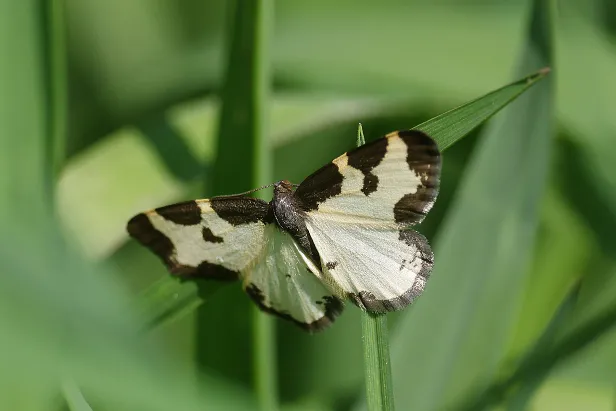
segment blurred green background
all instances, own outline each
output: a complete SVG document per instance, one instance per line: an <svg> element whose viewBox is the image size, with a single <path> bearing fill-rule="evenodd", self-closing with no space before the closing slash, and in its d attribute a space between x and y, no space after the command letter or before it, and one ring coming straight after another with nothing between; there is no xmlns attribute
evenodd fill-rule
<svg viewBox="0 0 616 411"><path fill-rule="evenodd" d="M2 181L0 258L0 410L87 409L141 410L162 409L254 409L252 386L252 336L248 300L238 285L212 286L200 308L147 333L139 333L142 320L133 308L142 290L168 274L158 259L126 237L125 224L134 213L169 203L218 194L209 184L216 154L218 122L232 4L222 0L85 0L4 2L0 6L0 124ZM479 211L472 218L454 213L472 173L499 176L498 154L480 171L481 129L445 151L441 193L433 211L419 229L439 251L439 239L463 238L466 243L486 248L486 255L524 266L501 275L487 271L459 279L466 301L456 305L448 296L446 281L429 288L413 308L390 316L393 374L399 410L462 409L487 397L487 408L509 410L616 410L616 337L614 333L616 290L616 115L616 2L609 0L562 0L553 2L554 59L551 77L555 90L549 156L533 160L533 145L521 147L530 164L547 166L547 183L529 186L530 194L513 193L513 199L527 196L541 206L513 205L523 218L506 222L539 221L524 241L490 249L492 228L481 222ZM267 132L273 160L273 181L285 178L297 183L321 165L354 146L358 121L362 123L368 141L393 130L408 128L514 80L531 18L531 1L495 0L336 1L275 1L270 53L272 85ZM351 305L328 331L312 336L276 319L280 402L282 410L351 410L362 405L363 378L360 311ZM66 97L48 73L65 68L52 47L66 48ZM50 174L49 152L61 152L58 179ZM57 101L66 101L66 124L55 124L58 113ZM462 232L448 233L456 219L473 222ZM67 138L60 142L46 138L50 129ZM510 226L504 223L495 231L506 240ZM509 180L491 181L507 194ZM64 240L58 234L52 216L58 215ZM498 204L499 199L486 197L481 204ZM525 175L526 163L518 162L516 170ZM436 253L436 264L452 268ZM51 186L55 202L44 196ZM512 156L504 144L500 156ZM55 34L66 41L49 43Z"/></svg>

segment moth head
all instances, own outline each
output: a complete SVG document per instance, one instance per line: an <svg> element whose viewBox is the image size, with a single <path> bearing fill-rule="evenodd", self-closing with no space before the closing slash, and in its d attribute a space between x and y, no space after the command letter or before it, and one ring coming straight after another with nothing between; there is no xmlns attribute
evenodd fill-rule
<svg viewBox="0 0 616 411"><path fill-rule="evenodd" d="M282 194L291 193L293 190L293 186L294 186L290 181L286 180L282 180L275 183L274 184L274 193L277 194Z"/></svg>

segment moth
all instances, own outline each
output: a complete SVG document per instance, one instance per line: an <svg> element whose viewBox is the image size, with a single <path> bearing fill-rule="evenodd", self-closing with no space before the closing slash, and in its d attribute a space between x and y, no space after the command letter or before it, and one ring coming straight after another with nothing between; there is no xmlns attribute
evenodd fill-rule
<svg viewBox="0 0 616 411"><path fill-rule="evenodd" d="M269 202L250 197L246 193L184 202L153 209L136 215L127 224L127 233L162 259L171 273L182 279L241 280L244 290L262 310L290 321L311 333L329 326L343 310L344 302L349 300L363 310L378 313L400 310L410 304L422 293L434 263L433 253L425 237L409 227L421 222L435 202L440 185L441 155L434 140L420 130L395 131L344 154L313 173L297 186L285 180L274 183L273 199Z"/></svg>

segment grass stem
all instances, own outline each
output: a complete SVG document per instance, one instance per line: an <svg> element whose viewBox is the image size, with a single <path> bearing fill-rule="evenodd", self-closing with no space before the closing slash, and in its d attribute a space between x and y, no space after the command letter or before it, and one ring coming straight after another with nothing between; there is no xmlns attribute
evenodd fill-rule
<svg viewBox="0 0 616 411"><path fill-rule="evenodd" d="M394 403L392 378L389 349L389 338L387 322L387 318L385 314L371 314L366 312L362 316L363 351L364 355L364 366L368 411L389 411L394 410Z"/></svg>
<svg viewBox="0 0 616 411"><path fill-rule="evenodd" d="M65 11L64 0L51 0L44 6L46 32L45 47L47 60L48 86L47 94L48 106L47 157L48 165L47 170L50 174L47 179L51 185L55 184L66 156L67 128L67 111L68 99L65 19L64 15Z"/></svg>
<svg viewBox="0 0 616 411"><path fill-rule="evenodd" d="M270 85L270 57L269 48L273 9L273 0L237 0L229 3L231 12L226 75L223 91L223 104L221 114L217 160L213 178L213 187L216 194L243 192L271 182L270 146L267 137L267 126ZM255 306L251 314L253 327L253 364L254 386L261 411L276 411L278 407L276 350L275 339L275 322L270 316L263 313ZM265 196L269 190L262 190L256 194L260 197Z"/></svg>
<svg viewBox="0 0 616 411"><path fill-rule="evenodd" d="M386 315L376 315L365 312L362 316L362 326L365 380L366 386L366 396L369 411L387 411L394 410L392 377L390 361L389 346L389 338ZM358 128L357 146L365 145L365 139L361 122Z"/></svg>
<svg viewBox="0 0 616 411"><path fill-rule="evenodd" d="M260 411L278 410L278 395L277 386L275 326L275 319L269 315L263 313L255 306L253 309L253 339L254 349L253 354L254 362L253 367L255 388Z"/></svg>

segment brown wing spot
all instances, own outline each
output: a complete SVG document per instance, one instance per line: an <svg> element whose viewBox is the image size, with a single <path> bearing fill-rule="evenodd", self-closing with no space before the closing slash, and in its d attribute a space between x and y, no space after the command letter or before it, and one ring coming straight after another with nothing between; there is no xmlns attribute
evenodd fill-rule
<svg viewBox="0 0 616 411"><path fill-rule="evenodd" d="M222 243L224 242L223 238L217 236L213 234L213 232L207 227L203 227L202 232L202 234L204 241L212 243Z"/></svg>
<svg viewBox="0 0 616 411"><path fill-rule="evenodd" d="M407 162L410 168L411 169L416 170L416 165L428 165L426 164L437 166L440 170L440 164L441 160L440 156L440 152L436 143L433 139L423 132L418 130L403 130L396 133L405 143L407 147Z"/></svg>
<svg viewBox="0 0 616 411"><path fill-rule="evenodd" d="M421 183L417 188L416 193L410 193L402 197L394 206L394 217L396 222L405 225L417 224L423 220L425 216L432 207L437 197L440 183L441 161L441 157L437 145L434 140L424 133L418 130L403 130L394 134L403 140L407 147L407 162L409 169L419 176Z"/></svg>
<svg viewBox="0 0 616 411"><path fill-rule="evenodd" d="M154 228L146 214L140 213L130 219L127 225L127 230L130 236L132 237L149 249L160 258L170 268L173 264L172 257L175 253L175 247L169 238L159 231Z"/></svg>
<svg viewBox="0 0 616 411"><path fill-rule="evenodd" d="M434 256L431 248L426 238L421 234L413 230L408 229L404 230L399 230L399 240L404 242L408 245L413 247L417 249L422 259L428 263L433 264L434 262Z"/></svg>
<svg viewBox="0 0 616 411"><path fill-rule="evenodd" d="M155 209L156 213L168 220L181 225L193 225L200 224L202 218L201 215L201 210L195 201L187 201L187 202L161 207Z"/></svg>
<svg viewBox="0 0 616 411"><path fill-rule="evenodd" d="M372 173L373 168L379 165L383 159L387 151L387 146L388 142L386 138L381 138L370 143L357 148L347 153L348 161L348 165L361 171L364 175L364 179L363 186L361 191L367 196L378 189L378 177Z"/></svg>
<svg viewBox="0 0 616 411"><path fill-rule="evenodd" d="M236 281L239 277L239 273L219 265L204 261L196 267L176 264L170 270L172 274L185 280L199 279L225 281Z"/></svg>
<svg viewBox="0 0 616 411"><path fill-rule="evenodd" d="M330 162L307 178L303 181L294 193L296 197L300 200L300 204L304 211L316 210L319 204L330 198L340 194L342 187L343 177L338 168L335 164Z"/></svg>
<svg viewBox="0 0 616 411"><path fill-rule="evenodd" d="M268 203L262 200L249 197L239 196L231 196L227 197L215 197L210 200L210 204L212 208L218 216L234 226L262 221L267 223L273 216Z"/></svg>
<svg viewBox="0 0 616 411"><path fill-rule="evenodd" d="M339 315L340 315L344 307L343 302L339 299L333 296L323 296L322 299L324 301L326 310L325 311L325 317L331 322Z"/></svg>
<svg viewBox="0 0 616 411"><path fill-rule="evenodd" d="M343 310L343 303L338 298L331 296L327 296L321 297L325 305L325 311L323 317L311 323L304 323L295 319L287 312L282 310L278 310L265 304L265 298L262 291L254 284L250 283L245 287L245 291L249 296L257 305L264 312L278 316L278 317L292 322L304 330L311 333L323 330L328 327Z"/></svg>
<svg viewBox="0 0 616 411"><path fill-rule="evenodd" d="M332 262L328 262L326 263L326 267L328 270L332 270L337 266L338 262L334 261Z"/></svg>
<svg viewBox="0 0 616 411"><path fill-rule="evenodd" d="M198 278L228 281L236 280L238 277L238 273L221 266L204 261L199 266L195 267L178 264L175 260L175 248L171 240L153 227L147 215L142 213L133 217L127 224L127 230L129 234L163 260L169 271L174 275L184 279Z"/></svg>
<svg viewBox="0 0 616 411"><path fill-rule="evenodd" d="M425 279L419 276L418 276L411 287L405 292L397 297L387 300L378 300L373 293L366 291L362 291L356 294L350 293L348 296L357 306L363 310L373 313L383 313L400 310L411 304L422 292L425 284Z"/></svg>
<svg viewBox="0 0 616 411"><path fill-rule="evenodd" d="M427 213L432 207L436 198L436 194L434 189L423 186L418 186L416 193L411 194L407 194L400 199L394 206L394 218L397 223L407 225L412 225L421 222L425 217Z"/></svg>
<svg viewBox="0 0 616 411"><path fill-rule="evenodd" d="M399 296L388 300L378 300L374 294L368 291L361 291L358 293L349 293L347 297L361 309L368 312L380 314L393 311L397 311L405 307L411 303L416 296L416 295L410 292L414 289L412 287L410 290Z"/></svg>

